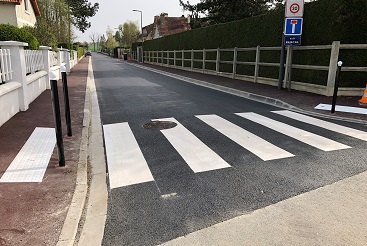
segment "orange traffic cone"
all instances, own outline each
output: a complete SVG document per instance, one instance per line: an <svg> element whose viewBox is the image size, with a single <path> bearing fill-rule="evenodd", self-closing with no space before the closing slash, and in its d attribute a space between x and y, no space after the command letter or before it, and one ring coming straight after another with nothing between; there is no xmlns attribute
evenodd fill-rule
<svg viewBox="0 0 367 246"><path fill-rule="evenodd" d="M367 106L367 86L366 84L366 89L364 90L364 94L360 100L358 100L359 104L365 106Z"/></svg>

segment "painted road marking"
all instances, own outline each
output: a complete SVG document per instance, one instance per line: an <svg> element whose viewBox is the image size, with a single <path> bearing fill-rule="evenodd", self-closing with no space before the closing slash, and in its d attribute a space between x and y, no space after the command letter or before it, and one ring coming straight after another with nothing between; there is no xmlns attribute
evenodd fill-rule
<svg viewBox="0 0 367 246"><path fill-rule="evenodd" d="M367 132L362 131L343 126L329 122L325 121L315 118L301 114L286 110L281 110L283 111L271 111L274 113L291 118L295 120L303 122L323 128L332 131L339 133L359 139L366 141L367 141Z"/></svg>
<svg viewBox="0 0 367 246"><path fill-rule="evenodd" d="M344 106L340 106L336 105L335 110L335 111L342 112L352 113L361 114L367 114L367 109L363 108L354 107ZM320 104L316 106L315 109L324 110L331 110L332 105L328 104Z"/></svg>
<svg viewBox="0 0 367 246"><path fill-rule="evenodd" d="M297 128L281 122L273 120L264 116L255 113L249 112L251 113L236 113L236 115L240 116L247 119L281 133L288 136L300 141L324 151L329 151L352 148L348 146L329 139Z"/></svg>
<svg viewBox="0 0 367 246"><path fill-rule="evenodd" d="M225 168L232 167L212 150L181 124L173 118L166 118L164 119L155 119L161 121L171 121L177 123L177 126L173 128L161 130L163 134L172 145L195 173L208 171Z"/></svg>
<svg viewBox="0 0 367 246"><path fill-rule="evenodd" d="M22 148L3 175L0 180L0 182L6 183L7 182L42 182L46 169L48 165L56 143L55 129L51 128L41 128L37 127L35 129Z"/></svg>
<svg viewBox="0 0 367 246"><path fill-rule="evenodd" d="M125 186L147 182L154 181L152 174L135 138L127 122L123 123L103 125L107 160L108 170L111 189Z"/></svg>
<svg viewBox="0 0 367 246"><path fill-rule="evenodd" d="M202 115L198 116L195 116L218 131L249 151L256 155L260 158L265 161L277 159L290 157L294 156L294 155L278 147L255 135L228 121L216 115Z"/></svg>

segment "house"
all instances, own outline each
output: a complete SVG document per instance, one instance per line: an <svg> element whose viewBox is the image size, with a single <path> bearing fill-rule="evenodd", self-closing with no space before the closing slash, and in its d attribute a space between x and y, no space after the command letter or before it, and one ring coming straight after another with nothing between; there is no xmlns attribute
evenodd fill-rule
<svg viewBox="0 0 367 246"><path fill-rule="evenodd" d="M33 27L36 22L36 16L40 16L41 14L36 0L0 0L0 23L5 24L9 24L15 26L20 27L28 25Z"/></svg>
<svg viewBox="0 0 367 246"><path fill-rule="evenodd" d="M187 18L183 16L179 17L168 17L168 13L161 13L160 16L155 16L154 19L154 23L147 26L143 27L143 36L144 40L156 39L161 37L170 35L186 31L191 30L190 23L190 16L187 17Z"/></svg>
<svg viewBox="0 0 367 246"><path fill-rule="evenodd" d="M143 36L144 40L149 40L153 39L153 36L154 24L154 23L147 26L143 27Z"/></svg>

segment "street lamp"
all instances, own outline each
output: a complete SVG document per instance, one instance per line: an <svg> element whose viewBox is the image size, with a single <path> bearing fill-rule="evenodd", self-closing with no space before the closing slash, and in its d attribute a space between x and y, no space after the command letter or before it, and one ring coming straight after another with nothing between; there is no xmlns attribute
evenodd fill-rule
<svg viewBox="0 0 367 246"><path fill-rule="evenodd" d="M137 9L131 11L137 12L140 12L141 18L141 24L140 22L141 25L142 39L143 42L143 33L142 20L142 11L140 10L135 10Z"/></svg>
<svg viewBox="0 0 367 246"><path fill-rule="evenodd" d="M133 9L135 10L131 10L135 12L140 12L141 18L141 23L140 21L141 27L141 31L142 45L142 63L144 62L143 47L144 40L143 35L142 19L142 12L143 11L139 10Z"/></svg>

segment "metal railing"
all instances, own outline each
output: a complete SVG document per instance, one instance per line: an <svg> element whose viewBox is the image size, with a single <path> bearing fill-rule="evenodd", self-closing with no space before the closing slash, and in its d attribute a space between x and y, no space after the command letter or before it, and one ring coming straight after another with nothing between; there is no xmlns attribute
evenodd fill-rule
<svg viewBox="0 0 367 246"><path fill-rule="evenodd" d="M12 80L12 75L13 71L12 70L11 57L10 50L8 49L0 49L0 84L4 83L8 81Z"/></svg>
<svg viewBox="0 0 367 246"><path fill-rule="evenodd" d="M25 50L24 53L25 53L26 71L27 74L32 74L36 72L44 69L44 64L43 60L42 51L36 50Z"/></svg>

